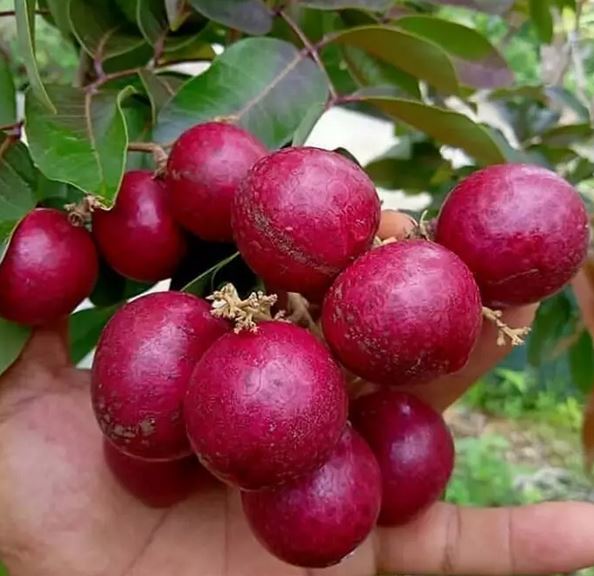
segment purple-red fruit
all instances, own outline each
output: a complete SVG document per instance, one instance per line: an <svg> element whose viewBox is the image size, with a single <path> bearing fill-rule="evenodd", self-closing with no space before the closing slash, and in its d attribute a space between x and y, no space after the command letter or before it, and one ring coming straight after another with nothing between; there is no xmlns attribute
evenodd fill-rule
<svg viewBox="0 0 594 576"><path fill-rule="evenodd" d="M134 458L120 451L108 441L104 440L104 455L107 465L122 487L132 495L149 507L160 508L170 507L184 500L188 497L203 484L208 473L202 468L196 458L192 456L170 461L152 461Z"/></svg>
<svg viewBox="0 0 594 576"><path fill-rule="evenodd" d="M132 456L154 460L170 460L189 455L191 450L185 431L183 416L183 402L192 370L196 363L217 338L229 329L227 322L212 317L208 302L189 294L174 292L165 292L146 295L124 306L112 318L101 335L92 367L92 395L95 414L105 436L121 450Z"/></svg>
<svg viewBox="0 0 594 576"><path fill-rule="evenodd" d="M65 213L53 209L37 208L24 217L16 229L0 267L0 316L17 323L33 326L44 325L69 314L91 293L98 274L98 257L92 238L84 228L73 226Z"/></svg>
<svg viewBox="0 0 594 576"><path fill-rule="evenodd" d="M381 469L383 482L382 506L378 522L383 525L397 525L406 523L441 497L452 473L454 461L454 447L451 435L442 417L429 406L412 396L389 388L384 388L374 393L358 398L352 407L351 418L354 427L368 443L375 455Z"/></svg>
<svg viewBox="0 0 594 576"><path fill-rule="evenodd" d="M233 238L231 226L231 207L236 190L248 171L258 159L267 154L267 148L253 136L241 128L232 124L223 122L209 122L192 127L181 135L172 148L168 161L166 179L172 202L175 217L186 229L204 240L216 242L231 242Z"/></svg>
<svg viewBox="0 0 594 576"><path fill-rule="evenodd" d="M201 359L192 375L184 410L188 434L195 452L208 470L222 480L245 489L257 489L285 482L310 471L323 463L339 438L347 418L347 396L343 376L327 349L306 330L285 322L271 321L260 324L256 332L229 333L218 340Z"/></svg>
<svg viewBox="0 0 594 576"><path fill-rule="evenodd" d="M436 241L456 253L468 266L476 278L485 305L496 307L516 306L538 301L561 289L575 274L586 255L589 236L588 219L584 204L572 186L552 172L540 167L527 165L498 165L481 170L462 181L448 196L443 206L437 222Z"/></svg>
<svg viewBox="0 0 594 576"><path fill-rule="evenodd" d="M336 564L355 549L370 533L377 519L381 501L381 474L377 463L369 447L359 435L347 426L329 458L321 468L291 483L267 490L242 493L243 508L249 523L259 541L274 555L288 563L309 568L320 568Z"/></svg>
<svg viewBox="0 0 594 576"><path fill-rule="evenodd" d="M235 197L233 212L233 230L239 250L248 264L266 283L288 291L299 292L315 299L321 298L335 277L357 257L369 249L379 224L380 202L373 184L362 169L340 154L319 149L306 147L283 149L262 159L252 169Z"/></svg>
<svg viewBox="0 0 594 576"><path fill-rule="evenodd" d="M370 382L389 385L403 385L421 383L458 370L465 365L478 337L481 324L481 304L478 288L468 268L455 254L437 244L423 240L412 240L391 243L372 250L360 258L338 277L324 300L322 315L322 327L328 343L341 363L352 372Z"/></svg>
<svg viewBox="0 0 594 576"><path fill-rule="evenodd" d="M181 229L174 220L171 209L169 193L162 181L154 178L150 171L130 171L125 174L114 206L110 211L96 210L93 215L93 233L100 251L109 265L121 275L141 282L154 282L171 277L183 258L186 250L186 243Z"/></svg>

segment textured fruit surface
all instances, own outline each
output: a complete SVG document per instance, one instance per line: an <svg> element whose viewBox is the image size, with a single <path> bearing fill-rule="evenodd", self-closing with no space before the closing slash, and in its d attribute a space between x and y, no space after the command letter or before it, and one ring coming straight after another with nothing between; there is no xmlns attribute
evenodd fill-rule
<svg viewBox="0 0 594 576"><path fill-rule="evenodd" d="M313 297L320 297L339 272L370 247L379 224L380 202L372 182L356 164L336 153L314 148L289 148L274 153L259 161L250 172L236 196L233 211L233 228L238 247L245 260L266 283L288 291L298 292Z"/></svg>
<svg viewBox="0 0 594 576"><path fill-rule="evenodd" d="M168 191L162 181L153 178L152 173L147 171L130 171L125 174L114 206L110 211L96 210L93 215L93 233L100 251L107 262L120 274L132 279L145 282L158 281L171 277L183 258L186 248L183 233L173 218Z"/></svg>
<svg viewBox="0 0 594 576"><path fill-rule="evenodd" d="M385 525L396 525L405 523L440 498L450 478L454 462L454 447L451 435L442 417L428 405L410 395L388 388L384 388L374 393L360 398L352 405L351 420L355 428L368 443L375 455L382 473L383 487L382 506L378 523Z"/></svg>
<svg viewBox="0 0 594 576"><path fill-rule="evenodd" d="M347 426L329 459L321 468L291 483L273 489L242 493L243 507L249 522L257 538L270 552L286 562L303 567L324 567L337 563L356 548L370 533L378 516L381 500L381 477L378 465L369 447L359 435Z"/></svg>
<svg viewBox="0 0 594 576"><path fill-rule="evenodd" d="M231 225L231 207L236 190L248 171L258 159L267 154L266 148L253 136L241 128L230 123L218 122L209 122L192 127L180 136L173 147L168 160L166 181L171 194L173 208L176 219L187 229L204 240L219 242L229 242L233 240Z"/></svg>
<svg viewBox="0 0 594 576"><path fill-rule="evenodd" d="M29 213L21 222L14 233L4 259L0 266L0 316L18 323L35 326L49 323L72 312L91 292L98 276L98 260L95 246L90 235L84 228L72 226L65 213L53 209L39 208Z"/></svg>
<svg viewBox="0 0 594 576"><path fill-rule="evenodd" d="M322 327L327 340L337 357L350 371L371 382L390 385L403 385L429 381L438 376L457 371L465 365L478 337L481 324L481 306L478 288L469 270L456 255L437 244L423 240L406 240L388 244L374 249L360 258L340 275L325 298L322 314Z"/></svg>
<svg viewBox="0 0 594 576"><path fill-rule="evenodd" d="M450 193L442 207L437 224L436 241L458 254L470 268L478 282L485 305L496 307L519 305L538 301L557 291L569 281L585 258L589 235L587 214L583 202L572 186L552 172L540 167L524 165L498 165L478 171L463 181Z"/></svg>
<svg viewBox="0 0 594 576"><path fill-rule="evenodd" d="M306 330L285 322L271 321L260 324L256 332L229 333L217 341L202 358L192 375L184 410L188 433L193 446L202 463L216 476L229 483L249 490L284 482L313 469L323 463L338 439L346 421L347 399L344 381L340 370L326 349Z"/></svg>
<svg viewBox="0 0 594 576"><path fill-rule="evenodd" d="M166 508L186 499L192 492L200 487L208 473L202 468L196 458L192 456L170 461L153 461L134 458L120 451L106 439L103 446L106 463L122 487L139 500L148 506L158 508Z"/></svg>
<svg viewBox="0 0 594 576"><path fill-rule="evenodd" d="M210 315L210 306L206 301L184 293L167 292L146 295L126 305L115 314L106 327L99 341L92 369L92 392L95 414L106 437L123 451L133 456L163 460L174 459L191 453L185 430L182 411L184 397L192 370L199 359L215 340L228 330L229 324Z"/></svg>

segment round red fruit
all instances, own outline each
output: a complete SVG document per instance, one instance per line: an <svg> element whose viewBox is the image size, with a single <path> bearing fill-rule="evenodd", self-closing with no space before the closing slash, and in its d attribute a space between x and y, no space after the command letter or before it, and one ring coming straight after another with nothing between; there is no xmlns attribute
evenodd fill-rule
<svg viewBox="0 0 594 576"><path fill-rule="evenodd" d="M189 455L191 451L185 432L182 410L184 399L192 369L211 344L228 330L228 323L210 315L210 306L206 301L188 294L175 292L165 292L146 295L126 305L117 312L107 325L100 338L92 367L92 397L96 417L106 437L122 451L132 456L155 460L170 460Z"/></svg>
<svg viewBox="0 0 594 576"><path fill-rule="evenodd" d="M442 417L429 406L412 396L389 388L384 388L374 393L358 398L351 409L352 424L368 443L375 455L381 469L383 482L382 506L378 523L383 525L397 525L406 523L441 497L452 473L454 461L454 447L451 435Z"/></svg>
<svg viewBox="0 0 594 576"><path fill-rule="evenodd" d="M174 220L171 210L169 194L163 182L154 178L150 171L130 171L125 174L114 206L110 211L96 210L93 215L93 233L101 253L109 265L121 275L142 282L155 282L171 277L184 257L186 245L183 233Z"/></svg>
<svg viewBox="0 0 594 576"><path fill-rule="evenodd" d="M322 315L322 325L325 337L341 363L352 372L370 382L389 385L405 385L425 382L439 376L457 371L465 365L478 337L481 324L481 304L478 288L469 270L455 254L437 244L422 240L411 240L391 243L374 249L360 258L337 278L324 301Z"/></svg>
<svg viewBox="0 0 594 576"><path fill-rule="evenodd" d="M379 225L380 202L373 184L364 172L354 163L337 153L308 147L283 149L262 159L252 169L236 195L233 211L233 230L239 250L248 264L266 283L287 291L302 293L314 299L320 298L336 276L356 258L370 248Z"/></svg>
<svg viewBox="0 0 594 576"><path fill-rule="evenodd" d="M248 171L267 151L263 144L243 129L230 123L220 122L209 122L192 127L181 135L172 148L168 161L166 179L171 195L172 205L175 217L186 229L204 240L216 242L231 242L233 238L231 226L231 207L236 190Z"/></svg>
<svg viewBox="0 0 594 576"><path fill-rule="evenodd" d="M291 483L267 490L242 493L243 508L249 523L259 541L274 555L288 563L309 568L320 568L336 564L353 551L369 535L377 519L381 501L381 474L377 463L369 447L359 435L347 426L334 450L325 464L317 470Z"/></svg>
<svg viewBox="0 0 594 576"><path fill-rule="evenodd" d="M306 330L285 322L271 321L260 324L256 332L229 333L217 341L202 358L192 375L184 410L188 434L195 451L206 468L222 480L245 489L257 489L285 482L310 471L323 463L333 448L346 422L347 400L345 385L341 372L325 347Z"/></svg>
<svg viewBox="0 0 594 576"><path fill-rule="evenodd" d="M167 508L184 500L202 485L208 473L202 468L196 458L192 456L170 461L153 461L134 458L120 451L108 441L104 439L104 457L109 468L120 484L125 490L149 507L158 508Z"/></svg>
<svg viewBox="0 0 594 576"><path fill-rule="evenodd" d="M497 165L481 170L462 181L448 196L443 206L437 222L436 241L453 251L467 264L478 282L485 305L499 308L536 302L562 288L574 275L585 258L589 238L588 217L583 203L575 189L568 183L552 172L541 167L526 165Z"/></svg>
<svg viewBox="0 0 594 576"><path fill-rule="evenodd" d="M98 261L96 249L90 235L84 228L73 226L65 213L53 209L37 208L28 214L17 226L0 267L0 316L17 323L33 326L44 325L69 314L90 294L98 276Z"/></svg>

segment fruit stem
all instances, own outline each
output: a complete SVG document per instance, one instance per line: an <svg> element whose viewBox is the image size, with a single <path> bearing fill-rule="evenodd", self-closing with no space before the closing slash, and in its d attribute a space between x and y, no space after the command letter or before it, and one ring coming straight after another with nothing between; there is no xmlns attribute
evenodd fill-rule
<svg viewBox="0 0 594 576"><path fill-rule="evenodd" d="M272 306L276 303L277 297L275 294L267 295L262 291L252 292L247 299L242 300L233 284L229 283L224 285L221 289L214 292L206 298L213 302L212 307L211 314L216 317L231 320L235 322L234 332L238 333L245 329L255 332L257 331L257 322L262 321L267 321L282 318L283 312L273 316L271 310Z"/></svg>
<svg viewBox="0 0 594 576"><path fill-rule="evenodd" d="M64 205L64 209L68 212L68 218L72 225L78 227L82 227L89 223L90 223L92 214L95 209L101 208L101 205L98 199L91 195L87 195L78 203L73 203Z"/></svg>
<svg viewBox="0 0 594 576"><path fill-rule="evenodd" d="M287 320L296 324L304 327L321 340L325 339L320 328L311 315L309 308L309 303L305 297L298 293L290 292L287 295L287 307L290 313Z"/></svg>
<svg viewBox="0 0 594 576"><path fill-rule="evenodd" d="M151 153L156 166L156 176L160 175L164 173L167 165L168 156L164 149L164 147L153 142L130 142L128 145L128 151L135 152Z"/></svg>
<svg viewBox="0 0 594 576"><path fill-rule="evenodd" d="M510 327L501 319L503 314L501 310L494 310L487 307L483 306L482 313L485 318L496 325L498 330L497 343L498 346L506 346L506 338L508 338L512 346L518 346L524 343L524 338L530 333L530 327L512 328Z"/></svg>

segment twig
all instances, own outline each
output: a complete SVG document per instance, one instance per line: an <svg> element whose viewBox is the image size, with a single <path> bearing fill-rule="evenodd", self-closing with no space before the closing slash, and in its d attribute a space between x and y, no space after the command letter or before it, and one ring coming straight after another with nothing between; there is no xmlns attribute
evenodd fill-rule
<svg viewBox="0 0 594 576"><path fill-rule="evenodd" d="M97 77L95 81L85 87L86 92L92 92L96 90L107 82L134 75L138 73L139 68L133 68L119 71L107 74L103 73L102 75ZM97 64L95 61L95 65Z"/></svg>
<svg viewBox="0 0 594 576"><path fill-rule="evenodd" d="M324 75L326 76L328 83L331 101L335 101L338 97L337 91L320 57L319 50L319 46L311 43L309 39L304 33L298 24L285 11L281 10L279 13L280 16L294 32L300 40L305 48Z"/></svg>
<svg viewBox="0 0 594 576"><path fill-rule="evenodd" d="M524 338L530 333L530 327L512 328L507 325L502 319L503 312L499 310L493 310L487 307L483 306L482 313L485 318L495 324L498 330L497 343L498 346L505 346L507 337L513 347L518 346L524 343Z"/></svg>
<svg viewBox="0 0 594 576"><path fill-rule="evenodd" d="M5 132L13 132L12 136L15 136L20 137L20 133L23 123L24 122L20 121L12 124L2 125L0 127L0 131Z"/></svg>
<svg viewBox="0 0 594 576"><path fill-rule="evenodd" d="M34 12L35 15L43 16L46 15L51 15L51 11L44 9L36 9ZM10 17L15 16L15 11L13 10L9 10L5 11L0 11L0 18L3 17Z"/></svg>

